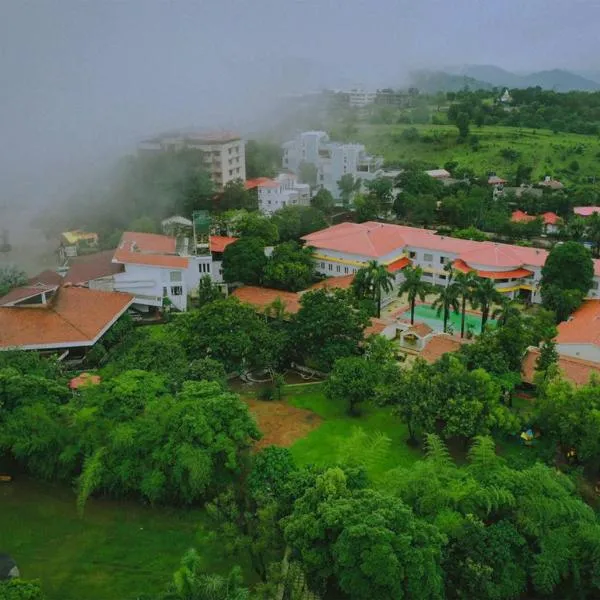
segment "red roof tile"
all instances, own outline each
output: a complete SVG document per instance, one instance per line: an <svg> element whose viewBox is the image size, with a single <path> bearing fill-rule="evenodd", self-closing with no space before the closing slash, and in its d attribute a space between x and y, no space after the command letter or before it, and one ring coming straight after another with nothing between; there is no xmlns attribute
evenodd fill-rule
<svg viewBox="0 0 600 600"><path fill-rule="evenodd" d="M574 207L573 210L574 214L584 217L591 216L591 214L600 212L600 207L594 206L585 206L581 207Z"/></svg>
<svg viewBox="0 0 600 600"><path fill-rule="evenodd" d="M541 215L543 223L547 225L554 225L558 224L561 220L559 216L552 212L546 212Z"/></svg>
<svg viewBox="0 0 600 600"><path fill-rule="evenodd" d="M189 263L187 258L176 255L176 239L170 236L133 232L125 232L114 254L113 260L118 263L147 265L166 268L181 269L186 269Z"/></svg>
<svg viewBox="0 0 600 600"><path fill-rule="evenodd" d="M269 305L279 298L285 305L286 312L293 314L297 313L300 308L299 297L298 293L284 291L268 288L264 288L256 286L242 286L234 291L232 295L241 301L249 304L262 311Z"/></svg>
<svg viewBox="0 0 600 600"><path fill-rule="evenodd" d="M39 284L39 283L51 286L61 285L63 281L63 277L54 270L46 270L39 273L29 279L29 284L32 285Z"/></svg>
<svg viewBox="0 0 600 600"><path fill-rule="evenodd" d="M265 177L261 177L253 179L246 180L245 185L245 190L253 189L266 184L273 182L273 180L269 178Z"/></svg>
<svg viewBox="0 0 600 600"><path fill-rule="evenodd" d="M416 323L409 328L405 333L411 333L421 338L426 336L433 332L433 330L428 324L424 323Z"/></svg>
<svg viewBox="0 0 600 600"><path fill-rule="evenodd" d="M392 324L391 322L381 319L374 317L370 319L370 323L365 329L363 334L365 338L369 337L371 335L378 335L382 333L388 326Z"/></svg>
<svg viewBox="0 0 600 600"><path fill-rule="evenodd" d="M238 238L233 237L221 236L210 236L210 246L212 252L223 252L228 245L235 242Z"/></svg>
<svg viewBox="0 0 600 600"><path fill-rule="evenodd" d="M387 270L391 273L395 273L398 271L403 269L411 263L410 259L406 257L401 257L403 258L398 259L387 265Z"/></svg>
<svg viewBox="0 0 600 600"><path fill-rule="evenodd" d="M567 321L563 322L558 325L558 334L556 338L556 344L592 344L600 346L600 300L587 300L575 311Z"/></svg>
<svg viewBox="0 0 600 600"><path fill-rule="evenodd" d="M69 384L69 388L74 390L78 389L83 386L94 385L98 385L101 381L101 377L97 375L93 375L85 372L70 380Z"/></svg>
<svg viewBox="0 0 600 600"><path fill-rule="evenodd" d="M123 265L112 263L114 251L109 250L72 259L69 270L64 279L64 283L70 283L74 285L81 285L86 284L92 280L113 275L123 270Z"/></svg>
<svg viewBox="0 0 600 600"><path fill-rule="evenodd" d="M23 286L12 289L8 294L0 298L0 306L5 306L14 304L16 302L23 301L29 298L33 298L42 294L42 293L55 291L60 286L56 285L48 285L41 283Z"/></svg>
<svg viewBox="0 0 600 600"><path fill-rule="evenodd" d="M562 375L568 380L578 386L587 384L593 374L600 377L600 363L588 361L578 358L565 355L560 355L557 365ZM540 352L539 348L529 348L522 362L522 372L523 380L530 384L534 382L536 362Z"/></svg>
<svg viewBox="0 0 600 600"><path fill-rule="evenodd" d="M520 210L517 210L512 213L511 217L511 221L517 223L523 223L530 222L536 219L536 217L528 214Z"/></svg>
<svg viewBox="0 0 600 600"><path fill-rule="evenodd" d="M351 286L354 279L354 274L342 276L327 278L323 280L312 285L308 290L323 289L321 288L330 289L349 289Z"/></svg>
<svg viewBox="0 0 600 600"><path fill-rule="evenodd" d="M134 298L131 294L115 292L105 292L76 287L61 287L57 292L51 304L43 306L27 307L0 307L0 348L5 349L15 348L30 349L58 349L73 346L91 346L131 304Z"/></svg>
<svg viewBox="0 0 600 600"><path fill-rule="evenodd" d="M533 275L532 271L522 268L505 271L491 271L477 270L470 267L462 260L459 259L453 262L453 268L464 273L471 272L469 271L475 272L478 276L490 279L510 279L528 277Z"/></svg>
<svg viewBox="0 0 600 600"><path fill-rule="evenodd" d="M472 264L511 269L519 268L523 263L522 259L514 249L508 246L491 243L483 243L469 251L461 253L459 258L471 267Z"/></svg>
<svg viewBox="0 0 600 600"><path fill-rule="evenodd" d="M419 356L429 363L433 363L440 359L445 354L451 352L455 352L459 350L462 344L467 342L452 337L446 334L440 334L434 336L430 339Z"/></svg>

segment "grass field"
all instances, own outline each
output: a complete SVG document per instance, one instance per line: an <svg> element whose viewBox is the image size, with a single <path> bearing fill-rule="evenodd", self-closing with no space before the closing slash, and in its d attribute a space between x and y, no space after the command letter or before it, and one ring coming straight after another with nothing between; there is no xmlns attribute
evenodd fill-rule
<svg viewBox="0 0 600 600"><path fill-rule="evenodd" d="M132 600L142 595L160 591L168 583L184 552L192 546L198 549L208 570L215 571L225 568L218 544L210 540L202 512L143 507L139 503L90 499L83 519L76 514L74 492L66 487L20 477L10 484L0 484L0 551L10 552L19 565L23 578L40 578L48 600Z"/></svg>
<svg viewBox="0 0 600 600"><path fill-rule="evenodd" d="M345 407L329 400L324 397L321 386L311 386L306 388L290 386L286 389L287 401L296 407L313 411L323 419L323 423L303 438L297 441L290 449L299 465L309 464L324 465L343 458L340 454L340 441L351 436L355 428L359 427L368 433L382 433L391 439L390 451L386 459L371 468L369 474L375 481L389 469L400 466L409 466L422 456L420 451L407 446L408 431L406 425L392 415L389 409L380 409L367 406L362 407L362 415L358 417L350 417L346 414Z"/></svg>
<svg viewBox="0 0 600 600"><path fill-rule="evenodd" d="M550 174L566 183L572 183L590 176L600 176L598 165L598 155L600 151L600 142L598 137L564 133L555 134L548 130L536 130L497 126L471 127L471 134L479 137L479 149L475 152L469 144L457 144L457 128L451 125L383 125L361 124L356 139L366 145L369 152L383 156L387 163L404 162L408 160L419 160L430 164L432 168L441 167L448 161L456 160L461 167L469 167L481 176L493 170L500 176L509 177L515 170L518 163L533 167L533 181L540 181L545 174ZM401 137L402 132L409 127L415 127L421 135L421 141L411 144ZM501 151L508 148L515 149L520 156L512 162L501 155ZM579 162L579 171L571 172L569 166L573 161ZM428 137L431 141L422 141L423 136Z"/></svg>

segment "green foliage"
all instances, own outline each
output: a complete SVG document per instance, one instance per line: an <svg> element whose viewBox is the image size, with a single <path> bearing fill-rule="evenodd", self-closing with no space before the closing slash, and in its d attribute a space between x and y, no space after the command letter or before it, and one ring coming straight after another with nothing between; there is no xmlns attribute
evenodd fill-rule
<svg viewBox="0 0 600 600"><path fill-rule="evenodd" d="M313 281L314 269L313 253L311 248L301 247L294 240L277 245L265 266L263 279L266 286L290 291L298 291L308 288Z"/></svg>
<svg viewBox="0 0 600 600"><path fill-rule="evenodd" d="M267 261L264 251L264 240L254 237L242 238L227 246L223 254L223 277L225 281L230 283L239 282L249 285L256 285L260 284Z"/></svg>
<svg viewBox="0 0 600 600"><path fill-rule="evenodd" d="M245 146L246 168L246 175L248 179L252 179L260 177L274 177L281 165L281 147L279 144L262 141L252 140L247 140Z"/></svg>
<svg viewBox="0 0 600 600"><path fill-rule="evenodd" d="M368 316L352 307L352 295L343 290L330 291L321 289L303 294L300 301L301 308L292 321L292 342L299 359L321 370L329 371L336 359L358 354L364 331L368 321Z"/></svg>
<svg viewBox="0 0 600 600"><path fill-rule="evenodd" d="M278 241L279 236L276 224L272 219L256 212L242 212L241 217L237 224L237 231L240 236L246 238L254 238L262 240L264 246L273 245Z"/></svg>
<svg viewBox="0 0 600 600"><path fill-rule="evenodd" d="M569 290L578 290L584 294L588 292L592 284L594 272L593 262L589 251L583 246L575 242L565 242L554 247L549 254L542 270L542 294L544 287L555 286L564 291Z"/></svg>
<svg viewBox="0 0 600 600"><path fill-rule="evenodd" d="M326 188L322 188L311 198L311 205L325 214L330 214L334 210L335 206L335 200L330 192Z"/></svg>
<svg viewBox="0 0 600 600"><path fill-rule="evenodd" d="M354 198L355 217L357 222L360 223L377 220L380 215L380 209L378 201L374 196L370 195L357 194Z"/></svg>
<svg viewBox="0 0 600 600"><path fill-rule="evenodd" d="M313 206L287 206L274 213L272 220L278 229L280 241L284 242L290 240L299 241L301 237L327 227L327 223L322 212Z"/></svg>
<svg viewBox="0 0 600 600"><path fill-rule="evenodd" d="M346 403L348 414L353 415L359 414L358 405L372 399L373 392L380 379L380 366L371 361L365 360L361 357L355 356L337 359L326 383L325 391L328 398L335 402Z"/></svg>
<svg viewBox="0 0 600 600"><path fill-rule="evenodd" d="M44 600L46 597L42 590L40 582L33 580L26 580L18 578L4 581L0 581L0 598L3 600Z"/></svg>
<svg viewBox="0 0 600 600"><path fill-rule="evenodd" d="M12 288L18 287L27 283L27 277L26 273L15 265L8 265L4 266L0 266L0 297L6 295Z"/></svg>
<svg viewBox="0 0 600 600"><path fill-rule="evenodd" d="M250 210L256 210L258 206L257 197L247 190L246 190L244 181L240 179L236 179L226 183L218 203L218 208L222 211L243 209Z"/></svg>
<svg viewBox="0 0 600 600"><path fill-rule="evenodd" d="M404 280L399 287L398 292L399 296L406 294L409 302L411 314L411 325L414 324L414 311L417 299L424 301L426 295L430 290L430 285L422 280L423 272L422 268L409 265L403 270Z"/></svg>
<svg viewBox="0 0 600 600"><path fill-rule="evenodd" d="M355 274L352 284L352 288L354 293L360 301L367 298L372 300L377 309L376 316L379 318L381 311L382 294L392 292L394 277L387 269L384 265L380 265L376 260L371 260L366 266L359 269Z"/></svg>
<svg viewBox="0 0 600 600"><path fill-rule="evenodd" d="M242 304L236 299L232 297L222 300L217 300L198 309L182 314L170 326L176 338L185 349L189 358L193 360L209 357L220 361L228 372L239 371L249 368L270 366L274 363L281 352L281 339L270 331L264 320L259 317L251 306Z"/></svg>
<svg viewBox="0 0 600 600"><path fill-rule="evenodd" d="M128 231L138 232L145 233L159 233L156 221L150 217L147 216L143 216L138 218L131 222L127 228Z"/></svg>
<svg viewBox="0 0 600 600"><path fill-rule="evenodd" d="M473 226L468 227L460 230L455 230L452 234L453 237L461 239L466 239L476 241L487 241L488 237L485 233Z"/></svg>
<svg viewBox="0 0 600 600"><path fill-rule="evenodd" d="M198 287L198 291L197 302L199 307L203 306L212 302L223 298L224 297L220 287L212 281L211 275L204 275L200 280Z"/></svg>
<svg viewBox="0 0 600 600"><path fill-rule="evenodd" d="M209 381L219 383L224 390L226 383L226 373L223 364L219 361L208 357L206 357L190 361L185 376L185 381Z"/></svg>
<svg viewBox="0 0 600 600"><path fill-rule="evenodd" d="M341 179L336 182L340 192L340 197L345 208L349 207L355 194L360 190L362 183L360 178L356 178L350 173L342 175Z"/></svg>
<svg viewBox="0 0 600 600"><path fill-rule="evenodd" d="M318 170L316 166L312 163L302 161L299 166L298 173L299 182L304 183L309 185L311 189L315 188L317 184L318 176Z"/></svg>

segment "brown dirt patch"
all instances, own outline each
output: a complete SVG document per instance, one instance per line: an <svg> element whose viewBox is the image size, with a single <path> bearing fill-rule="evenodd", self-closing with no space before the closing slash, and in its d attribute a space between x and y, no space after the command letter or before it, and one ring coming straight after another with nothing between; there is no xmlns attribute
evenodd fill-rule
<svg viewBox="0 0 600 600"><path fill-rule="evenodd" d="M259 428L263 434L262 439L258 441L255 447L259 449L271 445L289 447L297 440L304 437L321 424L322 418L311 411L294 407L284 402L276 401L261 401L254 399L244 399L257 420Z"/></svg>

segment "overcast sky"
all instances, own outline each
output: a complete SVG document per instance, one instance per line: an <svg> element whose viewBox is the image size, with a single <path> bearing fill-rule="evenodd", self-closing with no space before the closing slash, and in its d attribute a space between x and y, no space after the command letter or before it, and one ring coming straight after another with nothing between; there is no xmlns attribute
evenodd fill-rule
<svg viewBox="0 0 600 600"><path fill-rule="evenodd" d="M195 125L209 127L240 126L261 110L277 91L297 91L310 87L351 84L400 86L411 69L463 64L492 64L519 71L553 68L598 69L600 52L600 3L593 0L172 0L89 0L0 0L0 202L20 198L57 196L60 182L74 180L93 163L131 147L138 137L165 129Z"/></svg>

